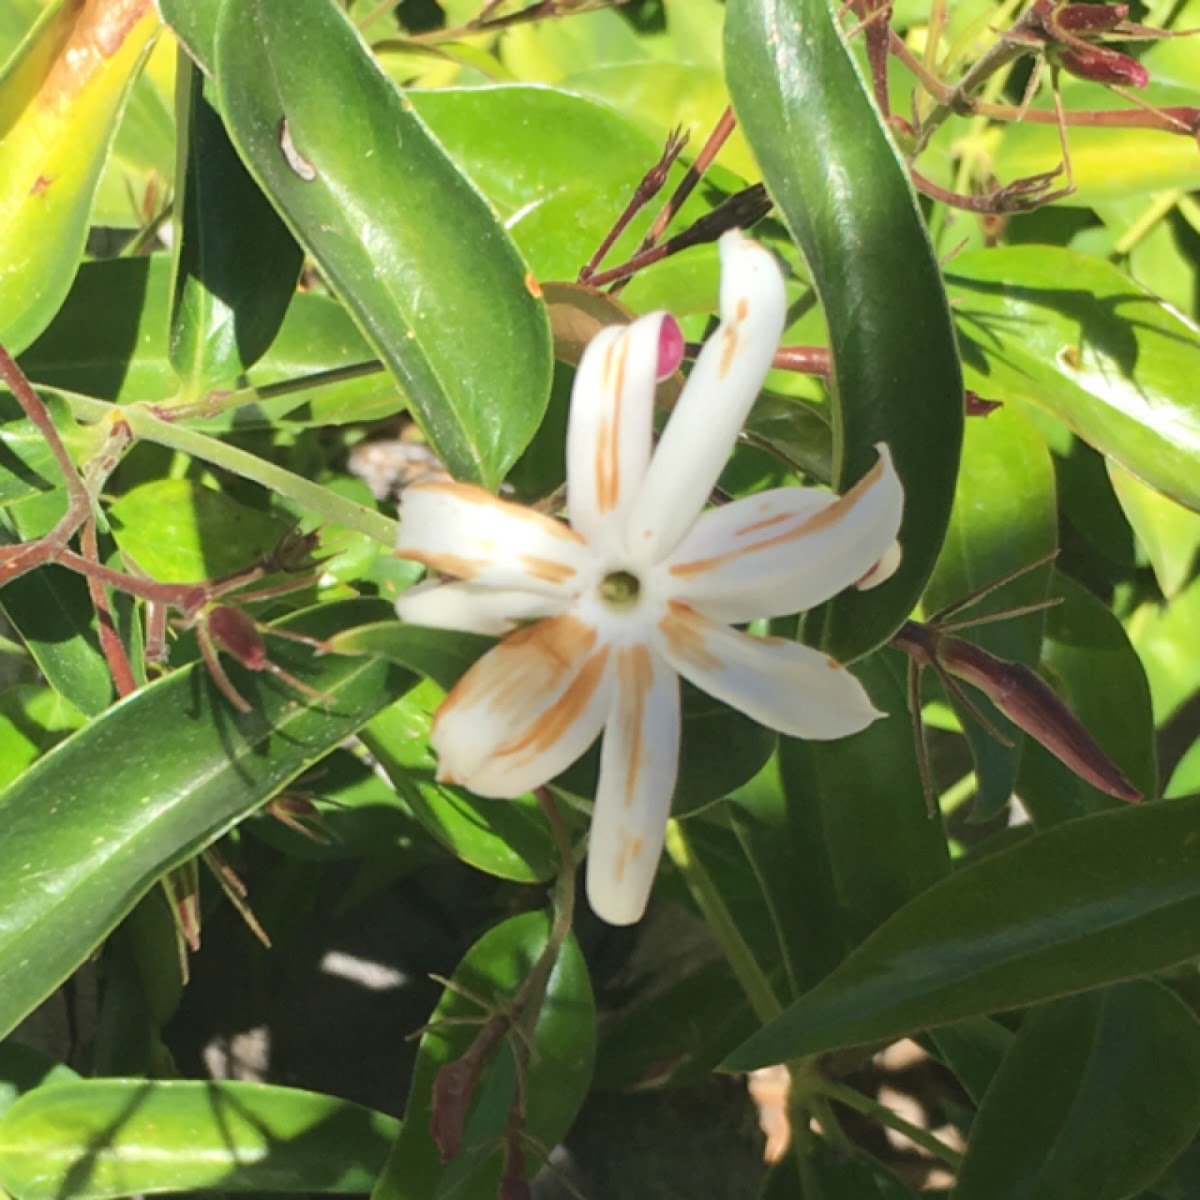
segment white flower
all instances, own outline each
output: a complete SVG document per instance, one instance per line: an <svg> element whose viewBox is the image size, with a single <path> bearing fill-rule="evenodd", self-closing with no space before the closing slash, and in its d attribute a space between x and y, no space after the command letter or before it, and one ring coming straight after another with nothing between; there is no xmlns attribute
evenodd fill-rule
<svg viewBox="0 0 1200 1200"><path fill-rule="evenodd" d="M679 676L781 734L822 740L857 733L879 715L856 678L825 654L787 639L753 637L731 626L809 609L859 581L877 582L894 568L903 494L885 446L875 467L843 498L801 486L774 489L702 512L769 367L785 322L785 295L781 272L769 252L736 232L721 238L721 323L700 354L653 455L652 418L656 383L678 365L683 341L673 318L661 312L600 332L587 348L575 378L567 443L568 525L467 484L414 485L405 494L397 553L455 579L427 581L400 596L398 615L412 623L508 636L479 660L450 692L435 719L431 741L439 756L439 778L491 797L515 797L547 782L573 763L604 732L587 867L588 898L597 915L614 924L634 923L644 910L660 856L678 767L680 720Z"/></svg>

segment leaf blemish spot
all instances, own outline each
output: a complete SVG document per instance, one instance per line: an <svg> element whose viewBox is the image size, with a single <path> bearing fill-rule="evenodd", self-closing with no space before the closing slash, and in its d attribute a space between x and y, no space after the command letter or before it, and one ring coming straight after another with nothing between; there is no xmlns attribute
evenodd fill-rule
<svg viewBox="0 0 1200 1200"><path fill-rule="evenodd" d="M299 153L295 146L291 136L290 127L286 117L281 117L279 125L279 143L282 154L290 169L301 179L306 182L313 182L317 177L317 170L310 162Z"/></svg>

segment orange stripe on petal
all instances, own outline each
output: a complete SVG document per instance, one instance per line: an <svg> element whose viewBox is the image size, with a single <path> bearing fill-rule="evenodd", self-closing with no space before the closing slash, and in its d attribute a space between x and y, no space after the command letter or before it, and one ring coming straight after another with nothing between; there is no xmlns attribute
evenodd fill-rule
<svg viewBox="0 0 1200 1200"><path fill-rule="evenodd" d="M638 777L644 766L645 753L644 736L646 701L654 680L654 669L649 650L642 644L621 649L617 662L617 673L622 695L622 702L619 709L623 739L629 750L624 802L627 808L635 799Z"/></svg>
<svg viewBox="0 0 1200 1200"><path fill-rule="evenodd" d="M517 739L498 748L495 756L499 759L509 759L518 765L542 754L562 737L565 733L582 715L603 677L610 650L609 646L603 646L584 665L575 679L558 700L547 709L530 730Z"/></svg>
<svg viewBox="0 0 1200 1200"><path fill-rule="evenodd" d="M573 577L577 572L573 566L532 555L520 555L519 560L530 572L534 577L553 583L562 583Z"/></svg>
<svg viewBox="0 0 1200 1200"><path fill-rule="evenodd" d="M820 531L836 524L852 510L864 493L880 480L884 470L884 464L882 459L847 492L827 507L809 516L794 528L786 529L773 537L708 558L674 564L669 568L671 575L689 577L722 567L744 556L780 546ZM755 528L751 526L744 531L748 533Z"/></svg>
<svg viewBox="0 0 1200 1200"><path fill-rule="evenodd" d="M681 658L693 664L700 669L712 671L722 668L723 660L709 649L705 636L706 624L691 607L677 600L669 600L668 605L668 614L660 620L658 627L673 651Z"/></svg>

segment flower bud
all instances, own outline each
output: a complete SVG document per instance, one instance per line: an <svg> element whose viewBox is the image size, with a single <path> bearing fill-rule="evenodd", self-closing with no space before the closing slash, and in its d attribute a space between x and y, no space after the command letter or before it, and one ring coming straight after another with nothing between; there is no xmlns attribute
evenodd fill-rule
<svg viewBox="0 0 1200 1200"><path fill-rule="evenodd" d="M1143 88L1149 83L1149 73L1142 65L1129 56L1120 52L1093 46L1080 46L1067 48L1060 46L1055 48L1055 55L1062 68L1079 78L1105 84Z"/></svg>

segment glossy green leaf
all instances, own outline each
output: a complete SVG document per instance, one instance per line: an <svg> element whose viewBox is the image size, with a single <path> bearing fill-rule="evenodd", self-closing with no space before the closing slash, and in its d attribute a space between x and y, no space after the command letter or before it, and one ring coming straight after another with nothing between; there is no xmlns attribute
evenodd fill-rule
<svg viewBox="0 0 1200 1200"><path fill-rule="evenodd" d="M207 75L213 75L216 53L215 45L216 27L222 0L159 0L158 6L164 21L172 30L182 46Z"/></svg>
<svg viewBox="0 0 1200 1200"><path fill-rule="evenodd" d="M1050 591L1061 602L1047 612L1042 671L1100 746L1148 798L1157 795L1157 771L1153 716L1145 671L1119 620L1100 601L1064 574L1057 573ZM1083 781L1042 746L1028 741L1019 778L1018 792L1037 826L1043 828L1054 822L1124 804Z"/></svg>
<svg viewBox="0 0 1200 1200"><path fill-rule="evenodd" d="M978 1105L987 1091L1013 1041L1014 1033L998 1020L985 1017L977 1017L932 1029L928 1036L936 1057L952 1070L973 1102Z"/></svg>
<svg viewBox="0 0 1200 1200"><path fill-rule="evenodd" d="M66 1082L77 1079L78 1073L39 1050L9 1038L0 1045L0 1118L19 1096L39 1086Z"/></svg>
<svg viewBox="0 0 1200 1200"><path fill-rule="evenodd" d="M55 744L84 723L84 715L54 690L41 685L21 684L0 692L0 788L6 787L37 759Z"/></svg>
<svg viewBox="0 0 1200 1200"><path fill-rule="evenodd" d="M23 411L9 392L0 392L0 504L7 505L59 489L63 486L62 474L43 436L24 415ZM52 415L58 414L61 421L62 409L53 396L42 396Z"/></svg>
<svg viewBox="0 0 1200 1200"><path fill-rule="evenodd" d="M215 384L231 382L261 357L277 333L295 288L304 254L238 158L216 110L214 85L181 55L177 91L180 166L175 195L174 272L169 341L171 362L181 379L184 397L196 398Z"/></svg>
<svg viewBox="0 0 1200 1200"><path fill-rule="evenodd" d="M83 251L95 190L131 83L160 25L150 0L119 8L60 2L49 5L0 75L0 195L0 339L12 353L24 349L45 327L67 294Z"/></svg>
<svg viewBox="0 0 1200 1200"><path fill-rule="evenodd" d="M399 1124L392 1118L345 1100L302 1090L245 1082L151 1081L92 1079L46 1085L23 1096L0 1118L0 1183L20 1200L58 1200L67 1195L82 1200L171 1192L208 1191L310 1193L367 1192L382 1166Z"/></svg>
<svg viewBox="0 0 1200 1200"><path fill-rule="evenodd" d="M1127 622L1129 636L1144 667L1150 687L1155 726L1159 727L1179 714L1200 687L1195 665L1200 659L1200 579L1193 581L1167 604L1148 602L1139 607Z"/></svg>
<svg viewBox="0 0 1200 1200"><path fill-rule="evenodd" d="M907 901L944 877L949 872L949 853L940 820L929 818L917 764L912 726L905 702L905 659L889 648L855 664L854 670L878 708L890 715L852 737L829 741L781 740L780 772L795 828L794 856L800 874L814 874L813 889L821 876L830 890L818 903L822 922L840 933L844 950L858 943ZM811 962L802 978L802 987L814 983L819 965Z"/></svg>
<svg viewBox="0 0 1200 1200"><path fill-rule="evenodd" d="M1057 512L1054 468L1044 441L1023 413L1007 406L982 419L968 420L954 508L944 547L923 599L927 614L963 600L1006 575L1047 557L1057 549ZM977 797L973 812L974 819L988 819L1006 806L1013 789L1020 753L1021 732L976 690L968 688L971 700L1014 745L1004 746L955 702L976 765ZM1034 613L971 629L965 636L996 656L1037 666L1044 616ZM1048 563L1007 583L1003 589L948 617L953 622L1044 601L1052 571Z"/></svg>
<svg viewBox="0 0 1200 1200"><path fill-rule="evenodd" d="M191 856L330 751L412 683L414 677L381 661L333 656L314 659L309 648L278 640L270 645L271 658L332 698L329 708L300 698L281 681L225 664L237 689L255 705L249 715L237 715L196 663L128 697L54 749L0 795L5 836L0 845L0 875L8 881L0 907L0 971L9 982L0 994L0 1031L7 1032L82 961L165 870ZM320 607L300 616L290 627L317 637L381 615L378 602L354 601Z"/></svg>
<svg viewBox="0 0 1200 1200"><path fill-rule="evenodd" d="M137 486L120 497L107 512L113 535L121 551L151 578L168 582L197 582L243 570L272 549L291 526L288 520L277 514L251 509L223 493L189 479L160 479Z"/></svg>
<svg viewBox="0 0 1200 1200"><path fill-rule="evenodd" d="M471 1099L460 1155L444 1165L429 1130L433 1081L440 1068L465 1054L487 1019L512 999L546 947L551 922L548 913L532 912L508 920L486 932L467 952L438 1004L419 1046L403 1129L373 1194L391 1200L433 1200L453 1196L461 1200L489 1200L496 1196L503 1151L503 1137L514 1092L516 1064L510 1042L502 1042L490 1058ZM534 1141L525 1154L530 1175L541 1165L542 1155L532 1147L541 1145L546 1153L566 1135L589 1088L595 1044L595 1009L586 967L574 935L567 935L550 974L543 1003L534 1012L522 1014L529 1044L525 1083L525 1134Z"/></svg>
<svg viewBox="0 0 1200 1200"><path fill-rule="evenodd" d="M1068 250L1039 245L1009 247L962 255L947 271L947 283L955 308L968 386L989 397L1033 404L1053 414L1087 442L1144 481L1189 508L1200 509L1200 409L1193 384L1200 370L1200 331L1104 261Z"/></svg>
<svg viewBox="0 0 1200 1200"><path fill-rule="evenodd" d="M643 175L661 157L662 145L613 108L584 97L542 87L502 86L413 92L412 103L450 155L502 216L531 268L541 281L573 280L610 229ZM660 288L654 302L678 313L703 305L715 307L716 287L699 294L693 288ZM687 279L686 262L695 251L647 270L645 281L636 278L621 298L637 308L639 291L656 276ZM615 245L604 265L618 264L633 251L650 218L642 217ZM694 197L681 210L672 228L683 228L711 206ZM668 191L683 175L678 165L668 174Z"/></svg>
<svg viewBox="0 0 1200 1200"><path fill-rule="evenodd" d="M950 515L962 433L963 392L953 328L937 262L905 172L853 62L826 0L731 0L726 27L727 78L735 109L771 191L806 259L825 312L832 356L837 488L843 491L873 468L876 442L888 442L905 489L902 566L895 577L876 590L842 594L826 612L821 639L839 659L855 658L887 638L911 610L932 571Z"/></svg>
<svg viewBox="0 0 1200 1200"><path fill-rule="evenodd" d="M334 646L346 653L379 656L427 676L429 680L379 715L362 731L362 737L399 793L428 832L457 857L483 871L519 882L548 880L558 868L559 857L546 821L533 795L504 800L477 797L464 789L436 781L436 759L428 743L433 717L445 693L493 641L479 636L404 625L395 620L350 630L334 640Z"/></svg>
<svg viewBox="0 0 1200 1200"><path fill-rule="evenodd" d="M741 1070L846 1046L884 1040L969 1017L1030 1004L1171 966L1200 954L1200 840L1195 837L1200 797L1104 813L1064 823L964 867L908 903L825 979L727 1059L727 1069Z"/></svg>
<svg viewBox="0 0 1200 1200"><path fill-rule="evenodd" d="M544 815L532 794L507 800L479 797L462 788L436 782L437 759L428 743L434 715L445 694L431 679L373 719L360 735L396 789L428 832L461 860L489 874L523 883L548 880L558 868L559 857Z"/></svg>
<svg viewBox="0 0 1200 1200"><path fill-rule="evenodd" d="M1200 160L1194 138L1184 130L1175 134L1151 129L1093 127L1071 128L1068 138L1074 190L1057 203L1086 207L1120 198L1148 197L1174 187L1189 190L1200 187ZM1059 169L1063 157L1058 130L1053 124L1014 123L1007 126L994 156L993 169L1004 182ZM1154 83L1128 101L1104 86L1073 80L1062 89L1062 103L1068 111L1127 109L1136 106L1196 105L1195 82L1182 86Z"/></svg>
<svg viewBox="0 0 1200 1200"><path fill-rule="evenodd" d="M17 632L48 683L67 702L91 717L103 711L114 698L113 682L94 628L94 611L84 579L62 567L50 565L8 583L0 595L0 609ZM0 531L0 541L6 540Z"/></svg>
<svg viewBox="0 0 1200 1200"><path fill-rule="evenodd" d="M95 611L83 578L53 563L10 581L0 593L0 606L47 681L70 704L91 716L107 707L114 695L112 678L95 630ZM29 502L13 511L10 521L0 520L0 544L41 535L62 512L62 495Z"/></svg>
<svg viewBox="0 0 1200 1200"><path fill-rule="evenodd" d="M402 95L382 73L344 15L330 0L253 0L223 4L216 37L216 78L225 124L246 165L340 295L398 381L440 456L454 475L495 486L528 442L544 410L550 387L550 336L545 312L525 278L525 267L492 209L459 173Z"/></svg>
<svg viewBox="0 0 1200 1200"><path fill-rule="evenodd" d="M109 260L84 264L62 309L45 333L23 355L20 362L31 379L82 394L120 402L169 399L175 396L179 382L170 362L168 347L171 261L164 254L145 258ZM340 372L373 360L373 352L339 302L318 293L296 294L269 352L247 374L247 383L270 390L281 382L313 377L311 385L256 399L204 423L204 429L247 428L282 419L308 426L376 419L397 412L404 402L391 378L382 370L361 378L319 378L324 372Z"/></svg>
<svg viewBox="0 0 1200 1200"><path fill-rule="evenodd" d="M1160 589L1168 599L1177 594L1191 577L1197 553L1200 549L1200 515L1183 507L1147 485L1110 460L1107 469L1118 500L1148 557Z"/></svg>
<svg viewBox="0 0 1200 1200"><path fill-rule="evenodd" d="M1118 1200L1140 1194L1191 1140L1200 1125L1200 1022L1178 995L1154 983L1134 982L1058 1001L1028 1014L978 1112L955 1192L956 1200L1006 1200L1018 1194L1031 1200Z"/></svg>

